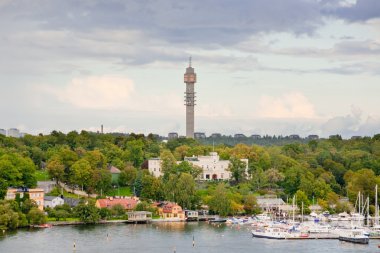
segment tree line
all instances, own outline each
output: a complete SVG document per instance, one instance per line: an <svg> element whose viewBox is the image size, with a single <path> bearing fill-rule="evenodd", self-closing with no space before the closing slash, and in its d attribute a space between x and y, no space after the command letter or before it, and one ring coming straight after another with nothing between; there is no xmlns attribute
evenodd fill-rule
<svg viewBox="0 0 380 253"><path fill-rule="evenodd" d="M100 134L83 131L79 133L74 131L65 134L54 130L51 134L34 136L30 135L18 139L0 136L0 197L4 197L7 187L14 186L25 186L32 187L36 185L35 171L46 170L52 179L91 193L107 193L113 186L108 165L118 167L121 171L117 184L118 187L129 187L134 194L147 201L157 201L162 200L175 201L185 208L193 209L208 206L211 212L222 214L253 213L257 212L256 195L274 194L286 200L296 195L305 205L315 203L332 212L348 210L348 206L342 205L338 198L347 196L353 203L359 190L374 202L374 188L380 181L380 135L352 140L343 140L337 135L325 140L311 140L306 143L296 142L283 145L264 146L241 144L231 145L220 144L215 146L203 144L196 140L183 138L162 142L151 134L147 136L134 134L127 135L117 134ZM176 163L186 157L209 154L213 150L219 154L221 159L230 160L230 169L233 179L227 182L200 182L196 179L201 170L187 162ZM163 176L157 179L148 173L147 166L147 159L161 156ZM246 157L249 161L248 178L244 166L238 161Z"/></svg>

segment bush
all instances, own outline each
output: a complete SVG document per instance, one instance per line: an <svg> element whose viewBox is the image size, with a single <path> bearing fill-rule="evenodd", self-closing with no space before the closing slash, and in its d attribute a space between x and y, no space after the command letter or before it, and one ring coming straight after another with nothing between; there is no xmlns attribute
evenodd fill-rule
<svg viewBox="0 0 380 253"><path fill-rule="evenodd" d="M27 216L27 218L30 224L35 225L43 224L46 223L47 219L45 215L42 211L37 208L32 208L29 212Z"/></svg>

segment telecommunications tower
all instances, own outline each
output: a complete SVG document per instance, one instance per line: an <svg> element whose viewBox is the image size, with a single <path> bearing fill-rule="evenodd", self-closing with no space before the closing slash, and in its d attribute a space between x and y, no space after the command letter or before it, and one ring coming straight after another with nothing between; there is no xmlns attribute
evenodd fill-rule
<svg viewBox="0 0 380 253"><path fill-rule="evenodd" d="M191 56L189 59L189 67L186 68L186 71L184 75L184 81L186 84L185 100L186 112L186 137L189 138L194 138L194 114L195 98L194 85L196 82L196 75L194 71L194 68L191 67Z"/></svg>

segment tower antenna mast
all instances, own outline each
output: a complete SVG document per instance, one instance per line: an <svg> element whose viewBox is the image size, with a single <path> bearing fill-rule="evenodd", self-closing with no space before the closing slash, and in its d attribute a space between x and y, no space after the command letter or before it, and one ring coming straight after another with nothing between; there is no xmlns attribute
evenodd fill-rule
<svg viewBox="0 0 380 253"><path fill-rule="evenodd" d="M185 97L186 115L186 137L189 138L194 138L194 109L196 100L194 99L196 98L194 88L196 81L196 74L194 70L191 65L192 65L192 58L190 55L189 60L189 67L186 68L186 71L184 75L184 82L186 85Z"/></svg>

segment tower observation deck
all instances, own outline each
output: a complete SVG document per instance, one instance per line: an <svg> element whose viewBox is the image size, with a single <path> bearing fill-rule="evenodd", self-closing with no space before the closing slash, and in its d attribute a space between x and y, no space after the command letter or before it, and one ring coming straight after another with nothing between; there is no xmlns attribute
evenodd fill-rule
<svg viewBox="0 0 380 253"><path fill-rule="evenodd" d="M184 83L186 83L186 85L185 100L184 100L186 108L186 137L189 138L194 138L194 108L196 100L195 99L194 85L196 82L196 75L191 65L191 56L189 59L189 65L186 69L186 71L184 75Z"/></svg>

